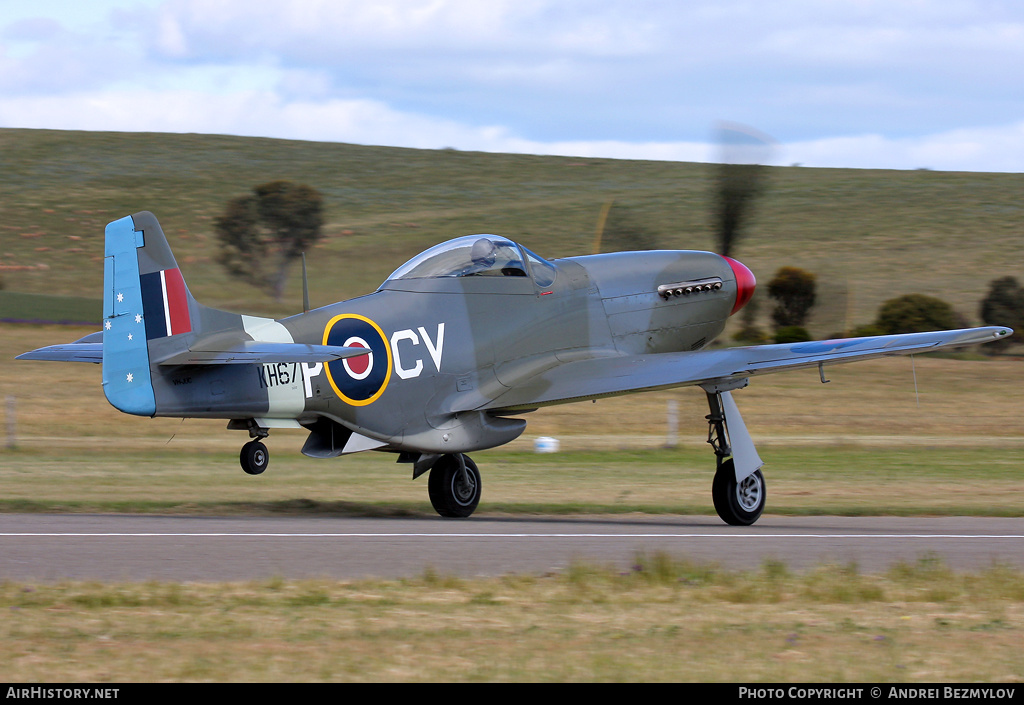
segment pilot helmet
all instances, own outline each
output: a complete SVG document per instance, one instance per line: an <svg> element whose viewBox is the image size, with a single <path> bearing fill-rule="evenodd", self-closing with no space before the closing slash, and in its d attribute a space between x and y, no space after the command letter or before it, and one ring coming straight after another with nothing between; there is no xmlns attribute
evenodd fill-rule
<svg viewBox="0 0 1024 705"><path fill-rule="evenodd" d="M486 238L482 238L475 241L471 249L471 259L474 264L489 267L495 263L495 259L496 247L493 242Z"/></svg>

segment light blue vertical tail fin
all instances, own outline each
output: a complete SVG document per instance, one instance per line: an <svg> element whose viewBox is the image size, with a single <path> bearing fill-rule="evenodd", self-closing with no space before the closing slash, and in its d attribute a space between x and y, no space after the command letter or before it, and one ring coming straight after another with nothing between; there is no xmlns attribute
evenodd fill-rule
<svg viewBox="0 0 1024 705"><path fill-rule="evenodd" d="M198 306L189 293L157 220L151 213L143 212L109 223L105 232L103 323L103 388L108 401L119 410L136 415L152 416L157 412L150 361L150 341L168 347L161 339L180 337L176 347L187 348L188 342L194 336L193 321L198 320Z"/></svg>

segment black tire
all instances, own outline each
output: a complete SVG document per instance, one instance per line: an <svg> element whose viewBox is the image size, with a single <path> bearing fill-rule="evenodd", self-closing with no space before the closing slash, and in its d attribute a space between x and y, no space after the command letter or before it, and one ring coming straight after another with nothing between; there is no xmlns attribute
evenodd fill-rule
<svg viewBox="0 0 1024 705"><path fill-rule="evenodd" d="M428 493L432 505L441 517L461 518L470 517L478 505L481 495L481 476L475 463L467 456L463 456L469 481L467 484L462 481L459 465L458 457L454 455L443 455L431 469L428 480Z"/></svg>
<svg viewBox="0 0 1024 705"><path fill-rule="evenodd" d="M247 443L243 446L240 452L240 465L245 472L250 475L258 475L264 472L268 466L269 462L269 454L267 448L262 442L253 440Z"/></svg>
<svg viewBox="0 0 1024 705"><path fill-rule="evenodd" d="M764 478L759 469L739 483L736 482L733 459L729 459L718 468L713 483L712 491L714 506L720 518L728 524L736 526L747 526L755 523L763 511L766 499L766 486Z"/></svg>

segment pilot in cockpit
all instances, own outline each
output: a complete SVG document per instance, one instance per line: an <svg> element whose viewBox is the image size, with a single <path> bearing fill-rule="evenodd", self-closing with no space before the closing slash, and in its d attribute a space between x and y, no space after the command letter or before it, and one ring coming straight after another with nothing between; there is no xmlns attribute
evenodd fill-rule
<svg viewBox="0 0 1024 705"><path fill-rule="evenodd" d="M511 248L505 247L499 254L499 249L493 241L487 238L479 238L473 244L470 251L471 265L464 270L461 276L483 275L506 276L527 276L522 264L518 257L513 258L514 251L505 252ZM499 266L495 266L500 253L504 261Z"/></svg>
<svg viewBox="0 0 1024 705"><path fill-rule="evenodd" d="M473 243L471 250L471 259L476 271L481 271L493 267L495 263L496 248L493 242L486 238L480 238Z"/></svg>

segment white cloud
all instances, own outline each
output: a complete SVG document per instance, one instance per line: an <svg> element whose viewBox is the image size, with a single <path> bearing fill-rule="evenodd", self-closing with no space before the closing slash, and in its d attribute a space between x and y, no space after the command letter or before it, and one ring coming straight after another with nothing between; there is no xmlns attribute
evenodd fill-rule
<svg viewBox="0 0 1024 705"><path fill-rule="evenodd" d="M204 92L177 90L156 92L136 91L127 92L107 91L51 96L0 97L0 124L11 127L89 130L222 133L297 139L395 145L426 148L437 148L466 141L486 142L487 129L474 128L449 121L398 112L381 103L367 100L283 101L273 93L253 91L211 95Z"/></svg>
<svg viewBox="0 0 1024 705"><path fill-rule="evenodd" d="M502 126L478 126L397 111L380 102L366 100L284 101L274 94L254 91L212 96L203 92L175 91L171 92L99 92L57 97L0 98L0 124L16 127L126 131L221 133L435 149L454 146L464 150L671 161L713 161L719 154L710 141L643 142L620 140L537 141L522 137ZM1024 171L1024 121L1010 125L952 131L912 138L892 139L877 135L842 137L782 144L778 148L777 164L799 163L809 167L900 168L929 168L940 170Z"/></svg>
<svg viewBox="0 0 1024 705"><path fill-rule="evenodd" d="M1024 172L1024 121L1006 125L989 127L960 129L909 138L894 139L876 135L853 136L792 143L785 146L785 161L818 167L886 168L898 169L925 168L948 171L989 171Z"/></svg>
<svg viewBox="0 0 1024 705"><path fill-rule="evenodd" d="M708 136L713 122L724 117L756 125L785 142L784 161L813 165L1024 170L1019 134L1024 98L1015 88L1024 67L1024 8L1008 0L860 0L838 4L807 0L701 0L674 4L656 0L487 0L100 0L93 15L58 12L59 0L42 0L14 11L0 6L0 126L224 133L413 146L660 159L709 159Z"/></svg>
<svg viewBox="0 0 1024 705"><path fill-rule="evenodd" d="M175 59L186 58L189 53L188 41L178 18L170 13L160 13L156 21L155 44L158 51L165 56Z"/></svg>

